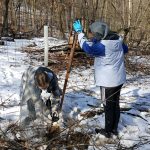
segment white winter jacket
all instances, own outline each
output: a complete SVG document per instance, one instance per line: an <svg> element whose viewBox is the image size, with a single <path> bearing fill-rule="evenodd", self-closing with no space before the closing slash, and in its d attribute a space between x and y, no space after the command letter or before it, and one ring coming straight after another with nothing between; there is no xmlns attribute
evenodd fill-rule
<svg viewBox="0 0 150 150"><path fill-rule="evenodd" d="M113 36L111 36L111 39L104 40L98 41L88 41L84 35L84 33L80 33L78 36L78 40L81 48L87 53L95 57L94 65L95 71L95 81L97 86L110 87L114 87L123 84L126 80L126 75L124 61L124 54L128 51L128 47L124 44L122 38L117 35Z"/></svg>

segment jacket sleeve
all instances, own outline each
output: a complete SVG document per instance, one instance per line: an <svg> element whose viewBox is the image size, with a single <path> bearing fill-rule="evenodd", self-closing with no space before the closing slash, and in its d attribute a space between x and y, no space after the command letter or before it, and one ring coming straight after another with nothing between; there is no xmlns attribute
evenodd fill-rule
<svg viewBox="0 0 150 150"><path fill-rule="evenodd" d="M128 47L124 42L122 45L123 48L124 54L128 53Z"/></svg>
<svg viewBox="0 0 150 150"><path fill-rule="evenodd" d="M31 85L28 86L28 90L30 93L31 98L33 102L36 106L36 108L40 109L40 111L41 109L43 113L47 118L50 113L50 110L48 109L41 96L41 90L37 87L31 84Z"/></svg>
<svg viewBox="0 0 150 150"><path fill-rule="evenodd" d="M32 99L33 102L37 109L41 110L45 117L48 117L49 113L50 115L50 110L48 109L46 105L42 99L41 94L41 90L33 84L31 83L26 84L26 87L25 87L22 99L23 101L24 99L27 103L27 100Z"/></svg>
<svg viewBox="0 0 150 150"><path fill-rule="evenodd" d="M85 33L80 33L78 36L78 40L81 48L87 53L94 56L105 56L105 46L101 43L99 42L101 41L94 42L87 40L87 39L84 34Z"/></svg>
<svg viewBox="0 0 150 150"><path fill-rule="evenodd" d="M50 93L52 92L53 96L56 97L60 97L62 95L62 91L58 84L58 80L57 76L53 73L53 78L49 85L48 89L47 87L47 92Z"/></svg>

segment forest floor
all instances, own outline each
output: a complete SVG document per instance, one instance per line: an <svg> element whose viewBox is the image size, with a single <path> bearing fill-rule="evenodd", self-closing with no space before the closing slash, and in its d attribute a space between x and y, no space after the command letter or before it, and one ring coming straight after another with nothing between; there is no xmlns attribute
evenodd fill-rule
<svg viewBox="0 0 150 150"><path fill-rule="evenodd" d="M110 139L105 138L101 135L95 133L95 128L103 128L105 118L101 100L99 87L96 87L94 83L94 77L93 58L78 50L75 51L72 67L67 87L60 122L60 126L50 126L45 128L44 122L38 125L37 122L32 126L26 129L21 129L18 125L20 108L19 104L20 100L19 94L21 78L22 74L29 65L37 66L43 64L44 54L43 50L42 39L33 39L32 41L28 40L15 40L15 42L7 42L5 45L0 47L0 91L1 89L0 98L0 140L0 149L9 149L16 150L16 148L21 150L24 149L44 149L72 150L77 149L81 150L116 149L129 149L148 150L150 145L150 101L149 103L150 95L150 78L148 70L149 64L149 55L146 54L142 55L139 53L129 54L127 61L131 60L125 65L129 65L127 72L127 82L122 88L120 101L121 111L120 123L118 128L119 134L118 138L114 137ZM53 70L58 76L60 88L63 88L66 73L67 63L68 63L70 50L57 50L55 51L49 51L49 68ZM55 46L60 42L54 38L50 38L50 45ZM18 136L18 131L22 132L21 140ZM22 139L25 136L25 140ZM37 47L38 44L41 45Z"/></svg>

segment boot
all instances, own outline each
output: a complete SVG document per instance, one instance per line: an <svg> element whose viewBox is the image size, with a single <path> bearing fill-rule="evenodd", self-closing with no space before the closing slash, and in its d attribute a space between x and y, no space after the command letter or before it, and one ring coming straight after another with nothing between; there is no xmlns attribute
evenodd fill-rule
<svg viewBox="0 0 150 150"><path fill-rule="evenodd" d="M107 138L111 138L111 132L108 132L104 129L100 129L96 128L95 131L97 134L99 133L106 137Z"/></svg>

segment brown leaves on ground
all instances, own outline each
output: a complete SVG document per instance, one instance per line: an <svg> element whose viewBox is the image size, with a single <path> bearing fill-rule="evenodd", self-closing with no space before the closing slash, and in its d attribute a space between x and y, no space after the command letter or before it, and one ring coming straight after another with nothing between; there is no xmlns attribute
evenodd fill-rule
<svg viewBox="0 0 150 150"><path fill-rule="evenodd" d="M47 149L54 150L58 150L63 149L62 145L63 146L65 147L65 149L69 150L73 150L74 148L82 150L88 149L86 148L88 147L90 138L88 134L74 131L69 131L68 133L63 135L63 134L58 136L57 134L57 136L53 136L53 138L48 141L49 145L48 143Z"/></svg>
<svg viewBox="0 0 150 150"><path fill-rule="evenodd" d="M98 109L100 110L92 110L81 113L80 116L84 117L85 118L91 118L95 116L96 115L100 115L105 111L102 109Z"/></svg>
<svg viewBox="0 0 150 150"><path fill-rule="evenodd" d="M70 49L66 50L68 51L61 49L63 50L50 51L49 49L48 60L48 68L52 69L54 72L58 73L60 71L65 71L70 58L69 57L70 53ZM81 66L90 67L93 63L93 58L89 56L84 52L81 50L76 49L74 55L72 65L73 68L77 67L77 68ZM44 62L44 50L42 50L32 47L28 47L24 48L24 51L28 53L30 58L39 61Z"/></svg>

